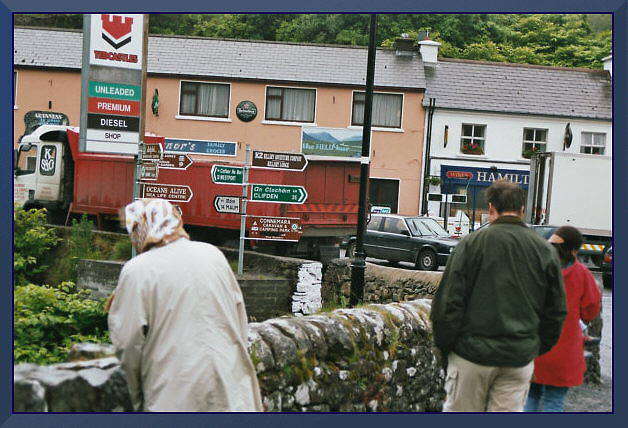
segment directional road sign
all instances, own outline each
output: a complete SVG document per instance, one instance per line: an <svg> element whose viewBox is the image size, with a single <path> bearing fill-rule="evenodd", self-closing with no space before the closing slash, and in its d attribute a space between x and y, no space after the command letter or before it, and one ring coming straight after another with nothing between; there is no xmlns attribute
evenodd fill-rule
<svg viewBox="0 0 628 428"><path fill-rule="evenodd" d="M256 168L275 169L299 171L302 171L306 168L308 161L302 153L289 153L275 152L259 151L253 150L253 157L252 166Z"/></svg>
<svg viewBox="0 0 628 428"><path fill-rule="evenodd" d="M243 167L238 167L219 165L213 165L211 172L212 181L217 184L242 185L243 183Z"/></svg>
<svg viewBox="0 0 628 428"><path fill-rule="evenodd" d="M218 213L233 213L240 214L240 204L241 198L234 196L216 196L214 199L214 207Z"/></svg>
<svg viewBox="0 0 628 428"><path fill-rule="evenodd" d="M155 162L142 162L140 169L140 180L144 180L153 181L157 180L159 168Z"/></svg>
<svg viewBox="0 0 628 428"><path fill-rule="evenodd" d="M262 240L273 240L298 241L302 233L301 223L299 218L269 217L264 217L250 216L249 239Z"/></svg>
<svg viewBox="0 0 628 428"><path fill-rule="evenodd" d="M141 183L140 193L142 198L153 198L164 199L173 202L188 202L193 198L193 193L190 187L186 185L157 184Z"/></svg>
<svg viewBox="0 0 628 428"><path fill-rule="evenodd" d="M163 152L160 144L156 143L151 143L145 144L143 146L142 161L158 161L161 159Z"/></svg>
<svg viewBox="0 0 628 428"><path fill-rule="evenodd" d="M188 170L186 169L194 163L190 158L190 157L184 154L176 154L164 153L159 161L159 169L171 169Z"/></svg>
<svg viewBox="0 0 628 428"><path fill-rule="evenodd" d="M307 192L303 186L278 185L268 184L251 184L251 196L250 201L255 202L288 203L286 204L303 204L307 198Z"/></svg>

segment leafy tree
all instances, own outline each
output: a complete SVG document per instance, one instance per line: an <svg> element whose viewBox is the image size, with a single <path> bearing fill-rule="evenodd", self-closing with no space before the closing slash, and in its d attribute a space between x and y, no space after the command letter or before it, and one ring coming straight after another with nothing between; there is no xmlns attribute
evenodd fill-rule
<svg viewBox="0 0 628 428"><path fill-rule="evenodd" d="M57 236L56 231L52 228L46 227L46 209L33 209L26 211L23 208L15 206L14 211L14 284L24 284L34 280L49 267L41 262L48 253L61 240Z"/></svg>
<svg viewBox="0 0 628 428"><path fill-rule="evenodd" d="M16 287L14 294L14 357L16 363L28 362L42 365L65 361L72 343L84 342L104 343L109 342L107 322L107 315L103 308L103 302L86 299L87 291L78 291L72 282L64 282L57 287L41 286L32 284Z"/></svg>
<svg viewBox="0 0 628 428"><path fill-rule="evenodd" d="M419 31L429 31L430 38L441 43L440 55L445 57L538 64L601 68L601 58L611 52L611 15L553 14L378 14L377 45L392 46L394 39L407 32L415 37ZM369 16L362 14L155 14L150 16L150 32L154 34L175 34L210 37L352 45L364 46L368 44ZM15 22L19 25L36 25L81 28L81 15L15 15Z"/></svg>

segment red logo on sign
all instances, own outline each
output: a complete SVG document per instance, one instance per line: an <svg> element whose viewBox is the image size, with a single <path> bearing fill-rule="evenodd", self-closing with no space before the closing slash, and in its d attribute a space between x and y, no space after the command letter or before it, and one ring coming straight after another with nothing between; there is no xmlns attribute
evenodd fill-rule
<svg viewBox="0 0 628 428"><path fill-rule="evenodd" d="M103 39L116 49L118 49L131 41L131 35L130 35L132 28L133 18L116 15L103 14L101 15L103 31L102 35Z"/></svg>
<svg viewBox="0 0 628 428"><path fill-rule="evenodd" d="M453 179L471 179L473 178L473 174L472 172L462 171L448 171L446 174L447 177Z"/></svg>

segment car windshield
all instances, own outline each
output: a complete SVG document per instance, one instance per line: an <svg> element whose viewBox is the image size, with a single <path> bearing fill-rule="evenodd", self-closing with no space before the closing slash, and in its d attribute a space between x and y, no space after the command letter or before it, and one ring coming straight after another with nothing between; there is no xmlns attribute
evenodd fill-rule
<svg viewBox="0 0 628 428"><path fill-rule="evenodd" d="M556 227L548 226L542 226L540 227L534 227L535 232L545 239L549 239L549 238L556 229Z"/></svg>
<svg viewBox="0 0 628 428"><path fill-rule="evenodd" d="M448 237L450 236L448 232L438 223L433 219L411 218L407 218L406 220L408 224L413 235L418 236L427 236Z"/></svg>

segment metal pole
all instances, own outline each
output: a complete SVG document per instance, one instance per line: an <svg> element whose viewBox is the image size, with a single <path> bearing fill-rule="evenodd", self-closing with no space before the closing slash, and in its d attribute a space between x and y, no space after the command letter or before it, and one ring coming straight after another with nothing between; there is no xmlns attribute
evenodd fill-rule
<svg viewBox="0 0 628 428"><path fill-rule="evenodd" d="M146 94L146 82L147 62L148 54L147 56L148 41L149 15L145 14L143 17L143 41L142 58L141 81L141 91L139 133L138 152L136 158L134 176L133 201L134 201L142 197L140 190L141 168L143 155L146 119L146 104L145 100ZM136 256L136 250L132 246L132 257Z"/></svg>
<svg viewBox="0 0 628 428"><path fill-rule="evenodd" d="M249 144L246 144L245 157L245 163L243 169L242 205L241 215L240 234L238 258L238 274L243 275L244 248L246 224L247 203L248 191L249 171L251 160L251 149Z"/></svg>
<svg viewBox="0 0 628 428"><path fill-rule="evenodd" d="M426 142L424 162L423 188L422 197L422 204L421 213L426 215L428 211L428 206L427 195L429 192L429 185L427 182L427 177L430 176L431 161L431 146L432 124L433 116L435 105L435 101L434 97L429 99L428 114L428 120L426 136Z"/></svg>
<svg viewBox="0 0 628 428"><path fill-rule="evenodd" d="M365 254L363 248L363 239L366 226L366 204L369 173L370 145L372 114L372 103L374 80L374 75L376 52L376 35L377 15L372 13L370 23L370 33L368 53L365 102L364 109L364 118L362 143L359 202L357 230L356 237L356 250L354 256L351 260L351 275L350 306L352 307L362 301L364 296L364 275L366 266L365 259Z"/></svg>
<svg viewBox="0 0 628 428"><path fill-rule="evenodd" d="M88 88L90 77L90 48L91 26L91 14L83 14L83 41L82 62L81 85L81 103L79 137L79 152L82 153L86 151L86 138L87 118Z"/></svg>

